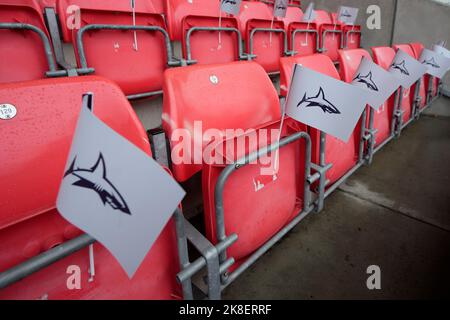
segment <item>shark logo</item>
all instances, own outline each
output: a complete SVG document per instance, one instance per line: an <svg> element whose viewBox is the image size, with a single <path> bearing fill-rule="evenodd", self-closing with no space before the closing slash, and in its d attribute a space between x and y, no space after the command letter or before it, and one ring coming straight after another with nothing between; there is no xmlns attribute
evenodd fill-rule
<svg viewBox="0 0 450 320"><path fill-rule="evenodd" d="M324 113L337 114L341 114L341 113L331 102L326 99L325 94L321 86L318 93L316 96L310 97L307 98L306 93L305 94L302 100L298 103L297 108L304 104L306 104L305 108L306 107L317 107L321 108Z"/></svg>
<svg viewBox="0 0 450 320"><path fill-rule="evenodd" d="M350 18L353 16L346 10L345 10L341 13L341 17Z"/></svg>
<svg viewBox="0 0 450 320"><path fill-rule="evenodd" d="M105 162L102 154L100 153L98 160L91 169L75 169L76 156L74 159L70 167L65 174L64 177L73 176L79 179L75 182L72 185L91 190L97 193L104 205L107 204L115 210L119 210L127 215L131 215L131 213L126 202L115 186L108 180Z"/></svg>
<svg viewBox="0 0 450 320"><path fill-rule="evenodd" d="M287 8L282 4L279 5L275 8L278 10L284 10Z"/></svg>
<svg viewBox="0 0 450 320"><path fill-rule="evenodd" d="M374 91L379 91L377 86L373 80L372 77L372 73L371 71L365 76L361 76L363 75L359 74L352 80L357 82L366 84L366 86L370 89Z"/></svg>
<svg viewBox="0 0 450 320"><path fill-rule="evenodd" d="M232 5L236 5L236 1L234 0L223 0L223 4L227 4L228 3Z"/></svg>
<svg viewBox="0 0 450 320"><path fill-rule="evenodd" d="M422 64L429 65L435 68L440 68L440 67L436 61L435 62L434 57L430 58L432 59L422 61Z"/></svg>
<svg viewBox="0 0 450 320"><path fill-rule="evenodd" d="M395 60L391 66L391 68L399 70L401 73L406 75L409 76L410 74L406 67L406 63L404 59L402 62L398 63L395 62Z"/></svg>

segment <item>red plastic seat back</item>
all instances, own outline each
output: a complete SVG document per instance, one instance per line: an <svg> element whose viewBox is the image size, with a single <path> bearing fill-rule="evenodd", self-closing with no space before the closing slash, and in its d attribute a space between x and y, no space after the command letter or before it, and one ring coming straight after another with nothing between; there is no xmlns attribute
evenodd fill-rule
<svg viewBox="0 0 450 320"><path fill-rule="evenodd" d="M374 62L386 70L390 68L395 57L395 50L389 47L372 47L372 51ZM382 112L386 112L392 117L394 106L395 108L395 94L393 94L384 105L381 110ZM381 131L377 134L377 144L381 143L381 142L389 136L390 131L388 135L387 131L391 129L389 124L389 129Z"/></svg>
<svg viewBox="0 0 450 320"><path fill-rule="evenodd" d="M0 124L0 133L6 142L0 145L0 187L4 195L0 200L0 272L10 268L79 235L80 231L64 220L55 209L56 199L81 106L81 96L87 92L94 92L95 114L109 126L145 152L151 154L146 132L119 87L106 79L94 77L72 78L51 79L13 84L0 85L0 101L14 105L17 110L17 116ZM94 250L96 273L93 282L88 282L89 277L87 273L89 260L87 248L56 263L9 287L0 291L0 299L37 299L46 297L50 299L152 299L169 299L179 291L174 278L177 271L176 252L176 239L171 221L152 249L134 278L130 281L120 266L103 246L95 243ZM66 268L73 264L81 268L82 290L68 290Z"/></svg>
<svg viewBox="0 0 450 320"><path fill-rule="evenodd" d="M395 50L389 47L372 47L372 50L374 62L386 70L388 70L392 64L393 61L395 57Z"/></svg>
<svg viewBox="0 0 450 320"><path fill-rule="evenodd" d="M174 134L181 133L176 129L186 129L190 134L190 138L187 144L195 146L200 150L204 147L202 136L194 135L195 124L201 124L203 131L213 128L219 130L256 128L263 124L280 118L280 112L277 93L270 80L262 67L253 62L234 62L234 63L215 65L199 65L182 68L170 69L165 72L164 83L163 127L169 138ZM201 164L173 164L174 177L179 181L185 181L201 169ZM194 163L194 152L186 156ZM176 144L172 142L172 150Z"/></svg>
<svg viewBox="0 0 450 320"><path fill-rule="evenodd" d="M350 25L344 25L343 30L344 36L346 40L344 40L346 47L346 49L354 49L361 48L361 26L359 25L352 26Z"/></svg>
<svg viewBox="0 0 450 320"><path fill-rule="evenodd" d="M166 0L167 9L166 14L169 34L171 39L175 41L181 41L182 45L183 57L193 59L199 64L205 64L224 63L239 60L239 47L238 36L236 32L224 31L219 32L215 31L198 31L189 32L192 28L199 27L219 27L220 5L219 1L201 0L197 0L189 2L184 0ZM237 19L222 12L221 27L238 29L238 24ZM191 57L188 57L187 51L187 44L186 37L190 32L190 41Z"/></svg>
<svg viewBox="0 0 450 320"><path fill-rule="evenodd" d="M339 75L336 70L333 64L331 64L330 66L330 59L326 56L322 54L315 54L313 55L303 57L299 56L289 57L284 57L280 59L280 65L281 69L280 76L280 84L281 96L286 97L290 86L292 74L295 64L302 64L309 68L313 69L317 71L334 77L339 80ZM331 65L334 67L331 69Z"/></svg>
<svg viewBox="0 0 450 320"><path fill-rule="evenodd" d="M49 71L49 67L43 42L37 33L29 30L10 30L0 29L0 83L5 83L18 81L22 81L42 79L46 77L45 72ZM38 2L34 0L0 0L0 23L19 23L32 25L43 31L48 37L44 20Z"/></svg>
<svg viewBox="0 0 450 320"><path fill-rule="evenodd" d="M363 57L365 57L372 60L370 53L363 49L349 49L345 50L339 50L339 63L340 68L339 72L342 80L349 83L353 81L355 74L358 69L360 64Z"/></svg>
<svg viewBox="0 0 450 320"><path fill-rule="evenodd" d="M320 36L320 48L323 45L324 52L323 53L330 57L334 61L338 61L338 51L341 47L342 43L342 33L332 33L331 31L342 31L342 24L338 23L334 23L331 14L325 11L321 10L316 10L316 22Z"/></svg>
<svg viewBox="0 0 450 320"><path fill-rule="evenodd" d="M301 22L303 17L303 11L298 7L293 7L289 6L287 9L285 18L281 19L284 23L286 31L288 31L288 29L289 25L293 22Z"/></svg>
<svg viewBox="0 0 450 320"><path fill-rule="evenodd" d="M175 41L180 41L183 35L183 20L187 17L193 16L200 17L213 17L218 18L220 15L220 3L216 3L219 1L201 0L194 0L190 1L182 0L165 0L167 24L169 34L171 39ZM223 19L227 16L224 12ZM218 19L217 24L213 26L218 26Z"/></svg>
<svg viewBox="0 0 450 320"><path fill-rule="evenodd" d="M244 1L242 4L240 13L238 18L241 32L244 36L246 42L247 52L256 55L255 61L263 66L266 72L275 72L279 71L279 60L284 54L284 35L281 33L277 33L261 31L255 32L251 41L251 35L253 30L259 28L284 30L285 28L283 21L274 20L272 24L273 17L273 13L269 6L260 2L254 2ZM251 46L251 42L252 40L252 49Z"/></svg>
<svg viewBox="0 0 450 320"><path fill-rule="evenodd" d="M167 54L164 36L158 31L136 31L137 37L138 51L134 47L134 32L117 30L90 30L83 35L83 44L87 62L87 66L95 69L95 74L112 80L119 84L126 95L130 95L161 90L162 86L162 75L167 66ZM133 25L132 12L129 1L116 2L112 1L68 0L60 0L58 6L61 24L69 18L66 10L72 6L80 7L81 27L93 24ZM165 29L164 19L161 14L156 13L151 1L136 1L136 25L155 26ZM62 29L65 41L72 40L74 47L78 49L76 41L78 30L70 30L66 27ZM80 65L79 57L77 49L77 57Z"/></svg>
<svg viewBox="0 0 450 320"><path fill-rule="evenodd" d="M227 255L234 258L236 262L232 269L240 265L246 257L265 243L290 221L302 211L303 203L305 154L304 150L305 144L302 139L280 149L279 154L279 170L274 174L264 173L263 169L271 165L265 162L257 162L241 168L232 174L226 182L223 192L224 222L227 234L237 233L238 241L227 250ZM216 186L220 175L226 166L212 163L203 165L203 192L206 235L213 243L217 243L216 227L215 194ZM253 135L248 135L248 141L255 141L250 150L255 151L276 142L280 125L279 120L255 131ZM235 147L240 141L236 139L231 139L219 144L221 151L225 145L229 147L230 140ZM284 129L281 138L293 133ZM235 158L240 158L245 155L242 153ZM305 127L301 126L301 131L306 131ZM286 124L292 119L287 119Z"/></svg>
<svg viewBox="0 0 450 320"><path fill-rule="evenodd" d="M317 52L317 48L318 40L320 40L320 36L318 33L308 32L295 32L297 30L306 30L317 31L317 26L315 23L293 22L289 25L288 32L288 40L290 49L295 52L297 56L304 56L311 55ZM294 31L296 36L293 38Z"/></svg>

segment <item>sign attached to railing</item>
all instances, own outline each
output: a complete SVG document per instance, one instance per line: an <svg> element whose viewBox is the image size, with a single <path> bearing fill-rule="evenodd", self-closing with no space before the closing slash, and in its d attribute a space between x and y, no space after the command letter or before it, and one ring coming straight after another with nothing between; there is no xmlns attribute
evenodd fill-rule
<svg viewBox="0 0 450 320"><path fill-rule="evenodd" d="M389 72L398 78L402 87L408 89L427 72L427 68L421 63L402 50L398 50L393 62L392 63Z"/></svg>
<svg viewBox="0 0 450 320"><path fill-rule="evenodd" d="M274 14L273 12L274 17L282 18L286 17L287 10L288 6L288 0L276 0L274 4Z"/></svg>
<svg viewBox="0 0 450 320"><path fill-rule="evenodd" d="M222 0L221 3L221 11L228 13L228 14L237 15L239 14L242 0Z"/></svg>
<svg viewBox="0 0 450 320"><path fill-rule="evenodd" d="M316 17L315 9L315 5L314 2L311 2L304 13L302 18L302 22L313 23Z"/></svg>
<svg viewBox="0 0 450 320"><path fill-rule="evenodd" d="M97 240L109 250L122 266L131 279L134 274L165 226L185 194L181 188L167 172L145 153L98 119L87 106L89 99L85 96L66 166L57 200L57 209L65 219Z"/></svg>
<svg viewBox="0 0 450 320"><path fill-rule="evenodd" d="M297 64L294 69L286 106L286 114L298 121L322 131L335 137L345 142L348 141L367 103L367 91L312 70Z"/></svg>
<svg viewBox="0 0 450 320"><path fill-rule="evenodd" d="M367 93L368 103L373 109L378 110L384 103L395 91L400 85L399 80L390 73L366 57L363 57L360 65L353 79L352 84L368 91Z"/></svg>
<svg viewBox="0 0 450 320"><path fill-rule="evenodd" d="M442 79L450 68L450 59L445 56L433 51L426 49L424 49L419 59L419 63L420 62L427 67L427 73L435 77Z"/></svg>

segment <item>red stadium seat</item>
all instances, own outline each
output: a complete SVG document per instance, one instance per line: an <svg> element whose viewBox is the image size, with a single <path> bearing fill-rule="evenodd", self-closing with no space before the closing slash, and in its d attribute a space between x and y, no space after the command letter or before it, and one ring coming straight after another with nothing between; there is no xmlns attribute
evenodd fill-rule
<svg viewBox="0 0 450 320"><path fill-rule="evenodd" d="M335 182L343 176L356 165L359 155L359 146L361 131L361 126L359 123L353 134L347 143L328 135L326 139L325 162L328 164L333 164L332 168L327 173L327 179L331 181L329 186ZM306 67L340 80L340 77L333 63L329 57L323 54L315 54L310 56L298 57L287 57L281 59L281 64L280 85L282 89L282 95L288 92L290 85L292 71L295 64L300 64ZM312 140L312 162L319 165L320 141L320 131L313 128L309 128L309 132Z"/></svg>
<svg viewBox="0 0 450 320"><path fill-rule="evenodd" d="M288 12L289 14L289 9L298 11L294 17L295 19L291 18L293 14L285 20L285 26L287 30L288 34L289 47L291 51L300 56L308 55L316 53L319 47L319 42L320 38L316 23L309 23L301 22L303 15L299 8L289 7Z"/></svg>
<svg viewBox="0 0 450 320"><path fill-rule="evenodd" d="M320 10L316 10L316 17L315 21L320 35L320 47L323 53L331 58L333 62L337 62L338 58L338 51L342 46L342 25L339 23L334 23L332 17L328 12Z"/></svg>
<svg viewBox="0 0 450 320"><path fill-rule="evenodd" d="M385 141L391 136L393 111L394 109L394 104L395 96L393 95L376 111L373 114L374 118L373 125L373 129L377 130L375 146L382 144ZM356 72L359 67L362 58L365 57L372 60L370 55L365 49L349 49L339 51L340 56L339 60L340 64L340 72L342 80L349 83L353 81ZM369 127L369 118L367 118L367 127ZM368 105L367 109L370 113L370 108Z"/></svg>
<svg viewBox="0 0 450 320"><path fill-rule="evenodd" d="M229 64L202 66L194 66L166 71L164 90L163 127L170 138L180 128L187 130L194 136L195 121L201 121L204 132L212 128L221 130L234 129L259 133L264 129L279 129L280 107L277 93L263 68L254 62L236 62ZM280 169L276 176L262 176L260 169L263 165L259 163L242 167L227 180L223 194L225 225L226 233L238 233L238 241L226 251L237 260L243 259L264 243L297 214L301 211L303 203L304 167L304 156L300 141L280 149ZM206 235L211 241L216 242L215 199L215 187L219 176L226 167L219 162L204 161L203 165L173 165L174 176L182 182L202 169ZM228 135L222 140L216 140L208 144L208 139L197 136L187 144L199 147L200 150L215 150L216 154L225 155L222 148L234 141L236 135ZM257 145L250 145L246 152L262 147L274 140L269 137L266 142L262 137L257 140ZM241 150L231 158L235 160L244 155ZM178 140L170 142L173 153Z"/></svg>
<svg viewBox="0 0 450 320"><path fill-rule="evenodd" d="M288 31L288 28L291 23L296 22L301 22L303 17L303 11L300 9L302 8L289 6L288 7L286 11L286 15L282 20L284 23L286 31Z"/></svg>
<svg viewBox="0 0 450 320"><path fill-rule="evenodd" d="M421 82L421 101L420 108L424 108L427 104L426 93L428 93L430 82L430 78L432 82L431 95L432 97L436 96L439 84L440 79L431 76L427 74L423 78ZM422 52L425 46L421 43L417 42L415 43L410 43L411 48L413 49L415 58L419 59ZM425 93L423 92L425 89Z"/></svg>
<svg viewBox="0 0 450 320"><path fill-rule="evenodd" d="M238 19L239 19L240 29L246 43L247 52L253 60L262 65L267 73L279 72L279 59L284 55L287 50L287 37L283 21L279 20L273 20L273 13L269 6L260 2L256 2L242 1L241 10ZM274 30L268 33L269 28Z"/></svg>
<svg viewBox="0 0 450 320"><path fill-rule="evenodd" d="M0 0L0 83L6 83L10 82L42 79L46 77L48 71L55 71L56 67L48 34L42 14L41 9L38 2L34 0Z"/></svg>
<svg viewBox="0 0 450 320"><path fill-rule="evenodd" d="M219 27L220 5L219 1L201 0L197 0L189 2L185 0L166 0L166 13L168 29L170 37L173 41L182 41L183 58L190 64L194 63L203 64L223 63L235 61L240 59L242 54L241 36L238 29L238 24L237 19L222 12L221 27L227 29L220 32L220 44L219 41L219 31L216 29Z"/></svg>
<svg viewBox="0 0 450 320"><path fill-rule="evenodd" d="M88 68L94 68L96 75L103 76L116 82L126 95L133 97L140 94L150 95L158 93L162 87L162 74L169 64L173 65L171 47L168 35L165 29L165 22L163 16L157 12L151 1L136 1L136 25L143 30L136 31L137 37L138 51L134 47L134 31L128 29L133 25L132 10L129 1L58 0L58 10L63 37L66 42L72 41L77 54L78 65L82 69L80 73L89 73ZM67 21L71 21L76 15L73 11L74 6L78 7L81 20L81 29L69 29ZM112 30L112 25L119 25L127 30ZM81 44L84 50L80 48Z"/></svg>
<svg viewBox="0 0 450 320"><path fill-rule="evenodd" d="M359 25L349 25L343 24L337 21L337 13L332 13L332 19L333 23L340 23L342 27L343 35L343 47L346 49L354 49L361 48L361 26Z"/></svg>
<svg viewBox="0 0 450 320"><path fill-rule="evenodd" d="M274 87L265 77L261 79L260 73L261 69L256 63L242 62L236 62L232 64L203 66L193 66L189 68L180 68L167 70L165 75L164 86L163 127L168 136L171 137L174 130L181 128L185 128L193 131L195 121L202 121L203 130L210 128L215 128L220 130L231 129L238 127L243 129L256 128L260 125L280 118L280 110L273 107L274 103L273 96ZM201 165L196 164L183 164L179 165L173 164L173 176L179 181L185 181L201 170ZM191 141L201 148L205 147L202 141ZM233 79L234 87L227 84ZM192 163L194 162L194 155L191 153ZM216 86L213 82L216 78L218 82ZM238 109L237 105L242 105Z"/></svg>
<svg viewBox="0 0 450 320"><path fill-rule="evenodd" d="M118 86L108 80L95 77L75 77L71 78L51 79L0 85L0 101L7 101L18 109L16 117L1 124L0 133L4 141L0 146L0 187L3 194L0 200L0 272L10 268L80 235L80 231L63 219L57 212L55 206L58 191L81 105L82 94L93 91L95 102L95 114L113 129L145 152L151 154L147 135L130 105ZM174 277L178 271L176 234L174 224L171 220L160 236L134 277L131 281L113 256L99 243L94 243L94 251L96 274L92 282L88 281L89 259L88 248L83 249L7 287L0 290L0 299L172 299L180 296L180 289ZM66 285L69 275L65 272L71 264L81 268L81 290L68 290Z"/></svg>
<svg viewBox="0 0 450 320"><path fill-rule="evenodd" d="M413 113L414 97L416 85L414 83L414 85L407 89L403 89L403 95L401 98L401 107L404 112L403 117L403 125L405 125L413 116L412 111ZM394 45L393 48L396 51L400 49L402 50L412 57L415 58L415 57L414 53L410 45L406 44L400 44L398 45ZM423 91L424 94L426 92L424 91ZM422 93L422 89L421 92Z"/></svg>

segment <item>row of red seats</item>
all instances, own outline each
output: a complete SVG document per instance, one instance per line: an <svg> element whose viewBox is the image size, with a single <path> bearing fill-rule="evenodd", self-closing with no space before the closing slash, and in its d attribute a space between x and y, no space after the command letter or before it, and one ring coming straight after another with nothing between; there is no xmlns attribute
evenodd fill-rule
<svg viewBox="0 0 450 320"><path fill-rule="evenodd" d="M286 18L272 22L272 10L266 3L244 1L238 17L223 15L219 42L219 5L216 1L204 0L136 1L136 24L141 27L138 31L138 51L133 48L133 32L114 29L111 25L132 25L130 1L51 0L0 0L0 83L24 80L42 79L49 70L55 75L65 75L69 72L59 72L55 57L62 69L68 68L58 55L62 46L60 39L47 30L43 9L51 9L46 14L56 11L63 42L73 44L78 66L78 74L93 74L106 77L118 83L126 95L133 97L161 93L163 72L169 67L182 64L173 57L172 42L181 41L182 57L189 64L194 62L199 64L222 63L245 59L253 59L262 65L267 73L280 72L279 58L289 54L306 55L323 51L336 62L338 58L337 51L343 47L352 48L360 47L360 26L353 27L342 25L335 20L335 16L323 11L317 11L317 19L312 23L301 23L303 13L299 7L289 7ZM18 29L17 24L14 30L5 30L5 23L30 25L38 30ZM73 5L80 7L80 28L75 28L78 17ZM49 30L58 31L57 26L53 25ZM244 55L242 40L246 46ZM48 24L52 20L46 15ZM43 51L43 41L47 44Z"/></svg>
<svg viewBox="0 0 450 320"><path fill-rule="evenodd" d="M3 142L0 147L0 188L3 192L0 203L0 271L3 271L80 235L80 231L69 224L55 211L55 200L81 104L81 95L86 92L93 92L95 97L95 113L107 124L151 156L150 146L146 133L120 88L114 83L104 78L88 76L19 82L0 85L0 99L17 107L18 116L0 125L0 134ZM256 130L278 128L281 115L278 95L265 70L256 62L235 62L226 64L200 65L170 69L165 73L163 85L164 95L163 122L164 129L169 138L176 129L186 129L194 136L195 121L201 121L204 129L252 129ZM99 244L95 244L96 276L89 282L89 250L84 249L0 291L0 298L99 299L163 299L182 298L181 289L175 278L180 270L175 225L170 221L131 282L113 257ZM264 188L255 190L255 184L260 178L260 164L243 167L229 177L223 191L224 228L228 234L236 233L239 238L227 251L227 255L236 261L229 271L235 271L247 258L285 226L308 204L303 191L307 177L304 168L306 164L305 142L300 140L281 149L280 154L280 169L276 179L264 182ZM339 50L340 73L328 56L321 54L299 57L286 57L281 59L281 80L285 95L289 87L289 76L295 63L299 63L324 74L348 82L352 80L362 56L371 57L367 51L361 49ZM201 172L203 179L204 215L207 238L213 243L219 242L216 226L216 187L225 165L205 164L176 164L172 167L175 180L182 182ZM362 133L368 125L363 117L348 144L326 136L325 162L334 166L327 173L330 187L361 161L359 146ZM392 136L395 98L391 97L374 117L374 129L378 129L377 144L381 145ZM282 138L297 132L308 132L312 142L312 162L319 165L320 137L318 131L288 119L282 132ZM396 51L388 47L377 47L372 49L374 61L385 69L389 68ZM68 290L66 268L71 265L79 266L83 272L82 290ZM412 89L404 93L401 106L410 118L413 101ZM421 44L395 46L416 56L420 55ZM191 144L208 147L202 139ZM258 148L268 145L270 141L258 141ZM225 141L214 146L220 151ZM210 81L213 74L220 85Z"/></svg>

